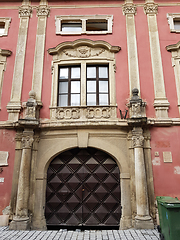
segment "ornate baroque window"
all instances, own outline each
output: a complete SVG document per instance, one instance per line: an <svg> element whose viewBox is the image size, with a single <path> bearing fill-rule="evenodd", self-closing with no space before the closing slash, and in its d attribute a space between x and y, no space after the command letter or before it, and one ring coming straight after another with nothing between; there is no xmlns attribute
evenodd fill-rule
<svg viewBox="0 0 180 240"><path fill-rule="evenodd" d="M48 50L49 54L53 55L52 68L52 90L50 111L52 119L66 120L73 119L93 119L116 118L115 75L115 53L119 52L120 47L112 46L108 43L104 41L94 41L86 39L82 39L72 42L64 42Z"/></svg>

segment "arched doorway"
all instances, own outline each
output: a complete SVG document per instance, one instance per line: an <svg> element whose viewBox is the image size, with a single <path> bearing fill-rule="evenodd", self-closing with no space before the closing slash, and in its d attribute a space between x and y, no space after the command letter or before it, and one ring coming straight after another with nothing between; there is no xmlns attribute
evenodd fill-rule
<svg viewBox="0 0 180 240"><path fill-rule="evenodd" d="M94 148L88 148L84 149L76 148L59 154L50 164L47 173L46 203L45 212L47 226L119 226L121 214L121 207L120 176L119 169L115 161L106 153Z"/></svg>

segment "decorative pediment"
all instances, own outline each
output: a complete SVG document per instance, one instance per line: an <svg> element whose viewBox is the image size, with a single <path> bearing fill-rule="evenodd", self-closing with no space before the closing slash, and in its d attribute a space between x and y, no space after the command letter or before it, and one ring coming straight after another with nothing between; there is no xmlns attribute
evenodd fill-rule
<svg viewBox="0 0 180 240"><path fill-rule="evenodd" d="M54 48L52 48L48 49L48 53L51 55L57 55L62 52L71 57L75 57L84 58L92 56L97 56L99 55L106 50L110 52L115 53L119 52L121 48L118 46L113 46L107 42L103 41L94 41L87 39L79 39L72 42L64 42L59 44Z"/></svg>

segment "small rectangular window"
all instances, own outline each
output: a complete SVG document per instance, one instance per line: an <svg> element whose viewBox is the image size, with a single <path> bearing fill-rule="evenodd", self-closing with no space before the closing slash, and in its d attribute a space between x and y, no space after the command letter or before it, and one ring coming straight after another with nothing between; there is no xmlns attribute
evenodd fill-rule
<svg viewBox="0 0 180 240"><path fill-rule="evenodd" d="M170 31L176 33L180 33L180 13L168 13L167 16L168 22L170 29Z"/></svg>
<svg viewBox="0 0 180 240"><path fill-rule="evenodd" d="M105 34L112 33L113 17L112 15L74 15L70 16L66 15L62 15L60 16L56 16L56 34L66 35L95 34Z"/></svg>
<svg viewBox="0 0 180 240"><path fill-rule="evenodd" d="M1 18L0 16L0 37L7 36L8 34L8 30L10 26L11 18Z"/></svg>
<svg viewBox="0 0 180 240"><path fill-rule="evenodd" d="M2 36L5 32L5 22L0 22L0 33Z"/></svg>

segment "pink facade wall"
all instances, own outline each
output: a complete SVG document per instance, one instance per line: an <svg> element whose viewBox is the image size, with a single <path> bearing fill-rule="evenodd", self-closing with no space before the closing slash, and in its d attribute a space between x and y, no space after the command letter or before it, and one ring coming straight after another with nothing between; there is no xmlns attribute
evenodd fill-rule
<svg viewBox="0 0 180 240"><path fill-rule="evenodd" d="M51 92L51 84L52 80L51 67L52 56L48 54L47 50L58 45L59 43L67 41L73 41L77 39L84 38L94 40L103 40L113 45L121 47L121 51L116 54L116 94L118 109L124 110L127 109L126 105L130 98L129 89L128 63L126 29L126 17L124 16L120 7L89 7L85 8L52 8L47 22L43 76L42 95L43 108L40 113L40 118L49 118L49 111ZM155 191L155 195L167 195L180 197L179 185L180 181L180 174L177 173L180 167L178 151L180 144L180 130L178 126L172 127L155 127L151 128L151 139L152 157ZM147 102L147 117L151 118L155 117L155 111L153 105L154 97L153 78L151 62L148 27L147 18L142 7L138 7L135 19L137 43L139 67L141 94L142 99ZM169 117L174 118L179 118L179 114L177 106L177 97L174 72L171 61L171 53L164 48L168 45L178 43L180 34L170 33L168 22L166 17L167 13L173 13L180 12L180 6L172 7L159 6L158 10L157 19L163 67L166 93L168 101L170 102ZM81 15L104 14L112 14L114 19L113 22L113 34L104 35L61 36L55 34L55 15ZM21 3L13 2L17 9L0 9L0 17L12 17L8 37L0 37L0 48L7 49L12 51L12 55L7 58L7 66L4 74L1 103L0 121L6 121L8 118L6 107L10 99L18 35L19 27L18 7ZM9 151L9 166L5 167L0 176L5 178L5 182L1 183L0 200L0 215L3 208L9 204L11 188L15 147L14 139L15 133L13 130L0 130L0 151ZM29 21L25 62L23 87L22 88L22 102L27 101L29 91L31 90L36 39L37 21L36 11L33 8L33 14ZM90 5L102 3L95 1L72 1L61 5ZM163 163L163 152L167 151L172 152L173 163ZM49 6L58 5L57 1L50 1ZM111 1L112 4L122 4L124 1ZM159 160L155 158L155 152L159 152ZM12 2L6 2L4 5L8 6L12 5ZM33 1L31 5L38 5L37 1ZM160 3L169 1L159 0ZM105 4L109 4L109 1L103 2ZM143 1L135 1L136 4ZM155 164L157 160L159 164ZM0 2L0 7L3 6Z"/></svg>
<svg viewBox="0 0 180 240"><path fill-rule="evenodd" d="M11 131L3 129L4 130L0 129L0 151L5 151L9 153L8 162L8 166L6 166L2 167L3 171L0 174L0 178L4 179L4 182L0 182L0 215L2 214L2 210L9 205L10 201L11 191L12 181L14 165L15 151L15 131Z"/></svg>

